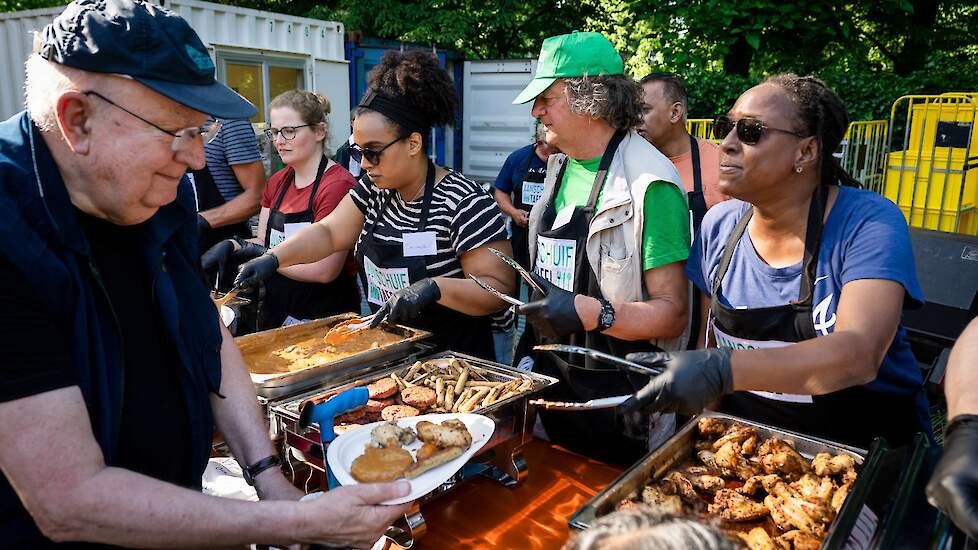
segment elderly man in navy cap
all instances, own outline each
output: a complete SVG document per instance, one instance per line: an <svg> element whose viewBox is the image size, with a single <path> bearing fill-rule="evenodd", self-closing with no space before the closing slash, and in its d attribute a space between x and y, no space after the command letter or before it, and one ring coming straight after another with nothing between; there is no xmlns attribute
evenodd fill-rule
<svg viewBox="0 0 978 550"><path fill-rule="evenodd" d="M194 203L183 174L204 164L203 144L217 129L207 119L252 117L255 107L214 79L214 67L202 42L182 18L150 3L129 0L77 0L43 30L27 63L27 110L0 124L0 375L0 547L44 548L65 542L84 541L124 547L209 547L264 543L286 545L312 542L360 547L370 545L405 508L377 504L409 493L408 482L342 488L312 502L295 502L302 495L285 480L261 419L247 371L229 333L220 326L199 269ZM216 424L264 502L241 502L201 495L201 478Z"/></svg>

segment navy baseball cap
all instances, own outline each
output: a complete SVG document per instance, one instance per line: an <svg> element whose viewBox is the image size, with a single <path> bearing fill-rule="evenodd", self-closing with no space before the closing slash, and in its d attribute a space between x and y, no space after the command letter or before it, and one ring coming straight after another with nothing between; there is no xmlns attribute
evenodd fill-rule
<svg viewBox="0 0 978 550"><path fill-rule="evenodd" d="M75 0L42 31L37 53L49 61L87 71L126 75L157 92L192 109L223 119L248 119L256 114L256 108L247 100L215 79L215 67L202 41L185 20L173 12L141 0Z"/></svg>

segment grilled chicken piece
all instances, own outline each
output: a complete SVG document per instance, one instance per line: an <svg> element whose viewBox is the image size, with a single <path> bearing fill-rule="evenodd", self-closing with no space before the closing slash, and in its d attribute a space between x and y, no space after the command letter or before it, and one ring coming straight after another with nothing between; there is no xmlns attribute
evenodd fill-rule
<svg viewBox="0 0 978 550"><path fill-rule="evenodd" d="M747 533L736 533L742 539L746 545L751 550L780 550L785 547L780 545L773 539L772 539L764 529L760 527L755 527Z"/></svg>
<svg viewBox="0 0 978 550"><path fill-rule="evenodd" d="M757 448L758 443L758 439L756 435L754 435L745 440L742 444L742 452L745 456L749 456L754 455Z"/></svg>
<svg viewBox="0 0 978 550"><path fill-rule="evenodd" d="M722 435L726 428L726 424L723 419L705 417L698 420L697 425L698 430L701 436L710 439L714 439Z"/></svg>
<svg viewBox="0 0 978 550"><path fill-rule="evenodd" d="M847 497L852 485L852 482L845 483L835 491L831 498L830 504L832 509L837 513L839 512Z"/></svg>
<svg viewBox="0 0 978 550"><path fill-rule="evenodd" d="M782 530L799 529L806 533L819 537L823 537L825 527L832 519L833 513L829 506L815 499L808 499L793 493L786 483L779 483L774 488L774 492L766 497L764 502L769 509L775 522Z"/></svg>
<svg viewBox="0 0 978 550"><path fill-rule="evenodd" d="M730 442L734 442L741 444L748 439L752 437L756 437L756 428L739 424L732 424L722 436L713 442L712 449L714 452L718 451L721 447Z"/></svg>
<svg viewBox="0 0 978 550"><path fill-rule="evenodd" d="M850 484L854 482L857 476L855 468L854 467L848 469L844 472L842 476L842 480L844 484Z"/></svg>
<svg viewBox="0 0 978 550"><path fill-rule="evenodd" d="M735 477L741 480L747 480L756 473L750 462L742 455L740 446L737 442L730 441L724 445L716 452L714 457L716 465L724 476L729 477Z"/></svg>
<svg viewBox="0 0 978 550"><path fill-rule="evenodd" d="M739 522L760 519L768 514L768 508L763 504L752 500L735 490L729 489L721 489L715 494L713 503L707 508L710 513L719 515L722 519Z"/></svg>
<svg viewBox="0 0 978 550"><path fill-rule="evenodd" d="M695 506L702 506L702 501L695 489L691 481L678 471L673 470L666 475L660 482L660 486L665 494L678 494L683 502Z"/></svg>
<svg viewBox="0 0 978 550"><path fill-rule="evenodd" d="M792 530L775 539L776 542L783 542L785 548L791 548L794 550L818 550L821 546L821 540L815 536L805 533L800 530Z"/></svg>
<svg viewBox="0 0 978 550"><path fill-rule="evenodd" d="M764 471L769 474L776 473L784 474L789 480L796 480L809 470L809 462L799 454L789 442L776 438L771 438L763 442L757 452L757 456Z"/></svg>
<svg viewBox="0 0 978 550"><path fill-rule="evenodd" d="M715 453L709 450L699 450L696 454L698 459L708 468L712 470L718 470L715 458Z"/></svg>
<svg viewBox="0 0 978 550"><path fill-rule="evenodd" d="M774 486L782 480L777 474L768 474L766 475L755 475L748 479L740 489L741 492L745 494L752 495L757 493L758 489L762 488L769 494L773 492Z"/></svg>
<svg viewBox="0 0 978 550"><path fill-rule="evenodd" d="M713 493L725 487L725 482L722 477L711 475L692 475L687 478L690 480L694 487L702 491Z"/></svg>
<svg viewBox="0 0 978 550"><path fill-rule="evenodd" d="M665 493L655 484L649 484L643 489L641 498L644 503L654 508L663 514L680 515L682 512L682 502L679 496L674 494L670 495Z"/></svg>
<svg viewBox="0 0 978 550"><path fill-rule="evenodd" d="M809 473L804 475L796 481L791 484L791 488L802 496L808 498L812 498L820 500L825 503L829 502L835 490L835 485L831 478L827 477L818 477Z"/></svg>
<svg viewBox="0 0 978 550"><path fill-rule="evenodd" d="M851 456L842 454L834 456L825 452L816 454L812 461L812 467L816 474L820 476L826 476L839 474L855 467L855 461Z"/></svg>

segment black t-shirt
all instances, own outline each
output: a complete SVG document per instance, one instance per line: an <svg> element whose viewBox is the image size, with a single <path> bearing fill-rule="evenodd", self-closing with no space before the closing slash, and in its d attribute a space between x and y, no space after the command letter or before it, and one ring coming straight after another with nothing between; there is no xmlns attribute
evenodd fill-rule
<svg viewBox="0 0 978 550"><path fill-rule="evenodd" d="M93 252L93 260L100 274L117 319L123 342L124 360L124 393L117 459L113 465L188 487L200 483L192 478L189 465L189 422L179 376L180 363L152 299L152 280L139 255L138 235L142 226L122 227L76 212ZM0 257L0 403L77 384L67 336L60 332L26 277L9 262ZM102 292L94 285L92 292Z"/></svg>

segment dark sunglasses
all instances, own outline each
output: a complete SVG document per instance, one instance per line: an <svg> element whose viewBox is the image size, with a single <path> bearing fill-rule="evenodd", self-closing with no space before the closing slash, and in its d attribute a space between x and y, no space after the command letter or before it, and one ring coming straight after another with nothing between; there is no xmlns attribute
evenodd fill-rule
<svg viewBox="0 0 978 550"><path fill-rule="evenodd" d="M736 120L734 120L725 115L720 115L715 118L713 128L713 134L716 140L722 140L726 138L732 130L736 129L738 139L743 143L747 145L754 145L758 143L766 132L772 131L786 133L801 138L810 137L801 133L767 126L759 119L746 117Z"/></svg>
<svg viewBox="0 0 978 550"><path fill-rule="evenodd" d="M378 149L364 148L355 143L350 147L350 157L359 164L362 164L363 159L366 158L372 165L376 165L380 163L382 153L388 148L394 144L404 139L409 136L401 136Z"/></svg>

